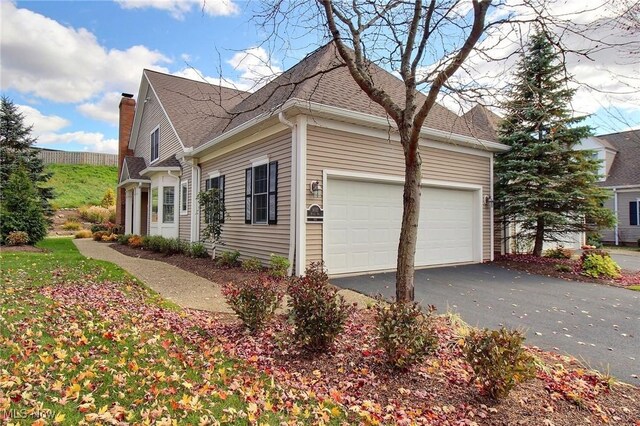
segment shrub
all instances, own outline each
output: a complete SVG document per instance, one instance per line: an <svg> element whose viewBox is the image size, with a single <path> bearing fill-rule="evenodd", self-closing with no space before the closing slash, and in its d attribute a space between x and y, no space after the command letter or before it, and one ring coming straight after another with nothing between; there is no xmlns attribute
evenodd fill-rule
<svg viewBox="0 0 640 426"><path fill-rule="evenodd" d="M76 219L68 219L61 227L65 230L80 230L82 227L81 223Z"/></svg>
<svg viewBox="0 0 640 426"><path fill-rule="evenodd" d="M102 237L106 235L109 235L107 231L97 231L92 234L92 237L94 241L102 241Z"/></svg>
<svg viewBox="0 0 640 426"><path fill-rule="evenodd" d="M588 234L587 232L586 244L597 248L601 248L603 245L601 239L602 238L600 234L595 232L589 232Z"/></svg>
<svg viewBox="0 0 640 426"><path fill-rule="evenodd" d="M388 364L397 369L405 370L422 361L426 355L434 351L438 343L438 339L433 326L432 312L436 309L430 305L428 316L424 316L418 303L403 303L397 302L389 304L380 300L375 307L375 317L377 340L377 344L385 352Z"/></svg>
<svg viewBox="0 0 640 426"><path fill-rule="evenodd" d="M554 266L555 270L559 272L572 272L573 268L569 265L563 264L557 264L555 265Z"/></svg>
<svg viewBox="0 0 640 426"><path fill-rule="evenodd" d="M134 235L130 234L119 234L116 239L119 244L124 245L128 245L129 239Z"/></svg>
<svg viewBox="0 0 640 426"><path fill-rule="evenodd" d="M305 272L305 276L294 278L288 288L290 315L295 328L294 337L305 348L312 351L320 351L328 348L342 330L351 310L342 296L337 294L337 290L329 285L327 276L322 262L311 263Z"/></svg>
<svg viewBox="0 0 640 426"><path fill-rule="evenodd" d="M143 246L143 237L142 237L138 235L132 235L128 240L128 245L133 248L139 248Z"/></svg>
<svg viewBox="0 0 640 426"><path fill-rule="evenodd" d="M240 253L237 249L232 251L225 251L221 252L220 256L216 261L219 266L224 267L234 267L239 265L239 261Z"/></svg>
<svg viewBox="0 0 640 426"><path fill-rule="evenodd" d="M242 262L242 270L246 271L247 272L260 272L262 269L262 263L259 259L255 257L250 257L252 258L247 259Z"/></svg>
<svg viewBox="0 0 640 426"><path fill-rule="evenodd" d="M583 253L581 260L581 268L584 275L596 278L604 277L609 278L619 278L621 269L617 263L607 254L605 255L598 253L595 250L593 251Z"/></svg>
<svg viewBox="0 0 640 426"><path fill-rule="evenodd" d="M44 238L47 234L48 222L43 207L43 200L24 168L20 166L17 170L10 174L8 180L1 183L2 187L2 200L0 204L0 242L4 242L10 233L17 231L25 232L28 236L28 240L30 244L34 244Z"/></svg>
<svg viewBox="0 0 640 426"><path fill-rule="evenodd" d="M200 242L194 242L189 245L187 245L185 249L184 254L189 256L193 258L203 258L208 257L208 253L206 248L204 244Z"/></svg>
<svg viewBox="0 0 640 426"><path fill-rule="evenodd" d="M90 230L84 229L75 233L75 238L78 239L87 238L91 238L93 233Z"/></svg>
<svg viewBox="0 0 640 426"><path fill-rule="evenodd" d="M90 222L95 223L103 223L116 220L112 220L112 209L113 211L113 219L115 219L115 208L106 208L98 206L92 206L86 207L87 206L79 208L79 213L82 218Z"/></svg>
<svg viewBox="0 0 640 426"><path fill-rule="evenodd" d="M225 285L222 290L228 304L249 330L254 331L261 329L273 314L280 304L283 294L276 280L267 276L261 276L256 279L252 279L241 283L230 283Z"/></svg>
<svg viewBox="0 0 640 426"><path fill-rule="evenodd" d="M290 262L286 257L273 254L270 255L270 261L269 272L271 276L279 278L283 278L287 276L287 271L290 266Z"/></svg>
<svg viewBox="0 0 640 426"><path fill-rule="evenodd" d="M100 204L102 208L108 208L112 206L115 206L116 202L116 198L113 189L109 188L105 192Z"/></svg>
<svg viewBox="0 0 640 426"><path fill-rule="evenodd" d="M109 242L116 241L118 236L116 236L118 235L113 233L111 234L107 234L103 235L101 240L104 242Z"/></svg>
<svg viewBox="0 0 640 426"><path fill-rule="evenodd" d="M13 231L8 234L5 240L6 244L10 246L19 246L27 244L29 241L29 237L27 233L23 231Z"/></svg>
<svg viewBox="0 0 640 426"><path fill-rule="evenodd" d="M533 358L522 345L525 339L521 332L517 330L510 330L502 327L498 330L472 330L464 340L463 349L464 355L474 372L476 380L481 383L486 393L492 398L497 399L506 397L511 389L517 384L525 381L535 376L535 367Z"/></svg>
<svg viewBox="0 0 640 426"><path fill-rule="evenodd" d="M544 257L552 258L557 259L569 259L572 257L573 253L572 249L561 247L563 246L559 246L556 248L549 249L544 252Z"/></svg>

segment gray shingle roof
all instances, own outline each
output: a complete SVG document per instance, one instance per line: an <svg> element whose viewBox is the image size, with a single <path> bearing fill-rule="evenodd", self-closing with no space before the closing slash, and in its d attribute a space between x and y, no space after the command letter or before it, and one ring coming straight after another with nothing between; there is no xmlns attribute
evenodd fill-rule
<svg viewBox="0 0 640 426"><path fill-rule="evenodd" d="M186 148L200 145L208 132L222 120L228 120L229 111L236 105L249 95L249 93L230 88L220 86L201 81L197 81L149 70L144 70L157 95L165 109L181 140Z"/></svg>
<svg viewBox="0 0 640 426"><path fill-rule="evenodd" d="M478 104L461 116L468 124L469 128L476 129L477 132L487 134L483 139L497 140L497 133L498 127L502 118L485 107L479 104Z"/></svg>
<svg viewBox="0 0 640 426"><path fill-rule="evenodd" d="M146 180L146 178L140 175L140 172L146 168L146 164L144 158L138 157L127 156L124 160L127 170L129 174L129 179L139 179Z"/></svg>
<svg viewBox="0 0 640 426"><path fill-rule="evenodd" d="M178 159L177 161L175 154L157 163L155 163L149 166L151 168L155 168L174 167L182 167Z"/></svg>
<svg viewBox="0 0 640 426"><path fill-rule="evenodd" d="M354 81L332 42L313 52L300 62L253 93L239 91L147 70L145 71L182 141L186 147L197 147L261 114L273 111L290 99L299 99L360 112L386 118L384 109L368 97ZM494 129L480 127L480 123L471 123L439 104L435 103L424 125L429 128L482 139L496 140ZM376 86L383 87L396 103L403 105L405 86L401 80L378 66L371 64L371 74ZM427 97L418 91L417 101L421 102Z"/></svg>
<svg viewBox="0 0 640 426"><path fill-rule="evenodd" d="M608 186L640 185L640 130L629 131L597 136L597 138L607 141L617 152L611 167L609 175L603 185Z"/></svg>

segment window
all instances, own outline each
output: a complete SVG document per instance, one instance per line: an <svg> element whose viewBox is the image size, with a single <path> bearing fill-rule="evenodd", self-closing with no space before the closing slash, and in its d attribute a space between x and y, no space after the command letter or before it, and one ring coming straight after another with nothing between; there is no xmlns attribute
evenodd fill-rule
<svg viewBox="0 0 640 426"><path fill-rule="evenodd" d="M151 196L151 222L157 223L158 221L158 188L157 187L153 188L152 187Z"/></svg>
<svg viewBox="0 0 640 426"><path fill-rule="evenodd" d="M218 189L218 198L224 205L225 195L225 176L224 175L220 176L212 177L205 180L205 188L207 192L211 189ZM224 223L224 212L220 212L219 223ZM210 219L209 217L205 217L205 222L209 223Z"/></svg>
<svg viewBox="0 0 640 426"><path fill-rule="evenodd" d="M159 128L156 128L151 134L151 157L150 161L152 162L156 161L159 157Z"/></svg>
<svg viewBox="0 0 640 426"><path fill-rule="evenodd" d="M245 223L250 224L277 224L277 162L259 164L247 169L245 173Z"/></svg>
<svg viewBox="0 0 640 426"><path fill-rule="evenodd" d="M175 187L171 186L163 187L163 214L162 218L164 223L174 223L174 218L175 198L174 200Z"/></svg>
<svg viewBox="0 0 640 426"><path fill-rule="evenodd" d="M188 182L189 181L185 180L181 182L180 203L180 214L185 216L188 212Z"/></svg>
<svg viewBox="0 0 640 426"><path fill-rule="evenodd" d="M640 200L636 200L638 201L633 201L629 203L629 207L630 225L633 226L640 226Z"/></svg>

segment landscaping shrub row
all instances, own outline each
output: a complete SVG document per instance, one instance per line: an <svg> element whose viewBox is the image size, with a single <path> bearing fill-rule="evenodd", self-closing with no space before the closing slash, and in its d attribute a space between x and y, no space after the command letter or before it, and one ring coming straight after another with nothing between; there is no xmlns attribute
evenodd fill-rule
<svg viewBox="0 0 640 426"><path fill-rule="evenodd" d="M262 274L245 282L227 284L222 288L225 299L250 333L258 332L266 326L286 294L289 321L293 326L292 341L310 353L328 353L335 340L342 332L353 309L329 282L328 277L322 263L313 263L307 269L304 276L284 279ZM520 331L502 328L498 330L476 330L458 341L466 360L485 393L496 400L505 397L516 384L534 378L536 370L533 357L523 348L524 337ZM417 303L389 303L379 300L374 307L375 330L378 348L385 356L385 363L393 369L407 371L438 349L439 341L435 326L434 306L425 314Z"/></svg>
<svg viewBox="0 0 640 426"><path fill-rule="evenodd" d="M596 249L584 249L580 258L575 266L575 272L594 278L602 278L617 279L621 277L621 268L610 256L607 251ZM547 250L543 253L545 258L562 260L570 260L573 255L573 250L559 246L559 247ZM555 265L555 269L560 272L571 272L574 268L565 263L559 263Z"/></svg>

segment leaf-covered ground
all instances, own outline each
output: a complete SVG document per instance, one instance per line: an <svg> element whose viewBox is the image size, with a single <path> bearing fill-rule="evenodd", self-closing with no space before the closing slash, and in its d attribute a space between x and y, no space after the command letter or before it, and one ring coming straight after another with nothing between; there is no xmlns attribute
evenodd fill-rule
<svg viewBox="0 0 640 426"><path fill-rule="evenodd" d="M519 386L506 400L495 404L483 397L460 355L460 337L467 327L454 317L441 317L438 323L439 347L437 353L412 371L399 374L388 369L375 345L370 312L362 310L353 315L332 353L313 356L298 352L289 340L291 326L282 318L257 336L247 335L234 319L201 312L182 310L167 303L111 264L86 259L79 255L70 240L56 239L42 244L50 253L3 253L0 301L0 415L6 423L75 424L363 424L503 425L520 424L570 425L592 423L640 425L640 392L635 388L612 384L605 378L582 369L564 358L536 351L540 366L536 380Z"/></svg>

